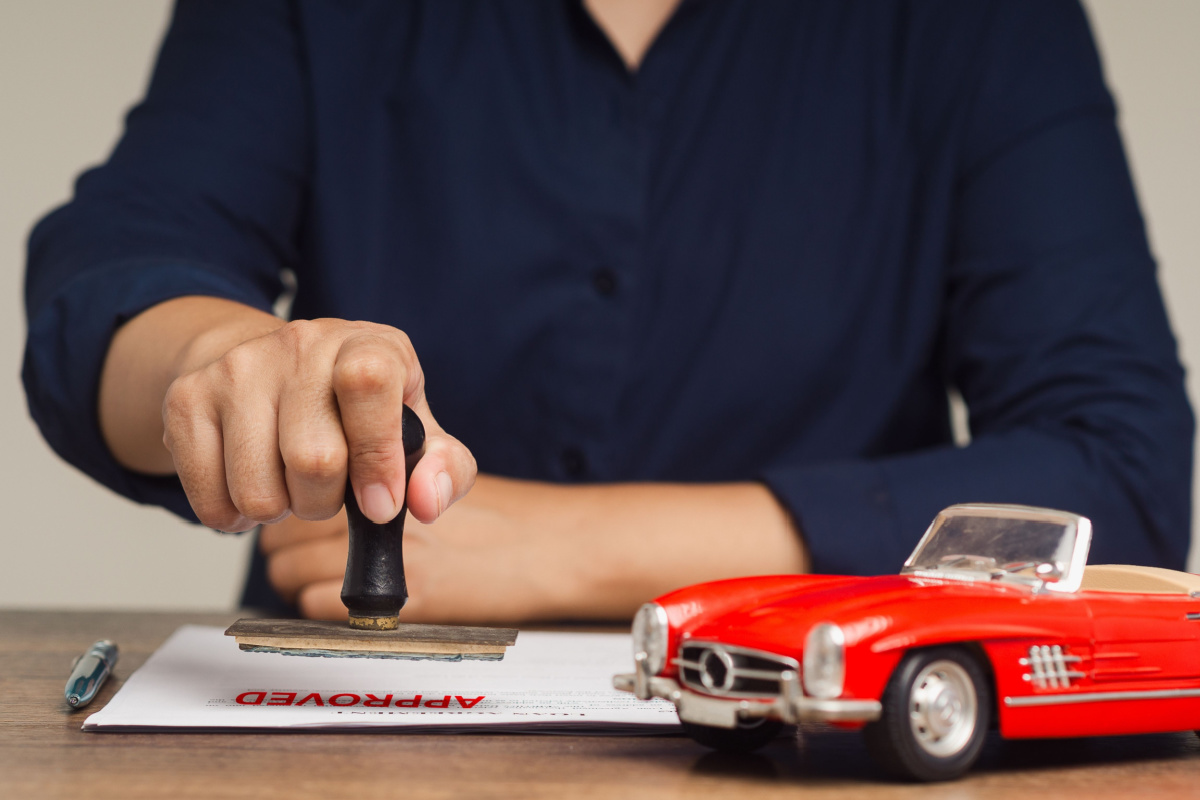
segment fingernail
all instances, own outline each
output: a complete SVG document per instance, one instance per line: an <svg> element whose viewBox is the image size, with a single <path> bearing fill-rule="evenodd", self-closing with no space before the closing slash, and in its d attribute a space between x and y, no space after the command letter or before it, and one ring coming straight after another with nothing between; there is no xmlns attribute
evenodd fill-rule
<svg viewBox="0 0 1200 800"><path fill-rule="evenodd" d="M368 484L361 490L359 499L360 507L365 516L377 523L381 524L394 518L397 512L397 507L392 494L385 484Z"/></svg>
<svg viewBox="0 0 1200 800"><path fill-rule="evenodd" d="M441 471L435 477L435 483L438 495L439 509L439 515L446 510L453 498L453 484L451 479L447 472Z"/></svg>

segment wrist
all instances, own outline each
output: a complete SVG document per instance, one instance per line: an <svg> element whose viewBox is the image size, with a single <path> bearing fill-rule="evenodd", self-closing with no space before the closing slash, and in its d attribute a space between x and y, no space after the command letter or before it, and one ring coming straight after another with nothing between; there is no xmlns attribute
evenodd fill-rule
<svg viewBox="0 0 1200 800"><path fill-rule="evenodd" d="M190 372L200 369L215 361L240 344L271 333L287 324L284 320L249 306L213 298L181 298L179 302L184 303L186 337L180 343L171 361L170 376L172 380ZM166 308L163 313L171 313Z"/></svg>
<svg viewBox="0 0 1200 800"><path fill-rule="evenodd" d="M587 491L550 483L480 474L468 495L449 512L448 518L462 513L483 514L489 518L490 538L502 548L490 567L507 574L503 582L512 587L508 595L498 601L504 607L503 620L540 621L592 618L596 615L587 612L595 600L584 563L591 558L579 546L598 530L587 523L596 510Z"/></svg>
<svg viewBox="0 0 1200 800"><path fill-rule="evenodd" d="M128 469L149 474L171 474L175 468L170 454L163 444L162 405L169 385L181 375L210 363L235 345L283 325L283 321L249 306L218 298L192 296L177 298L152 306L125 323L113 336L102 370L98 398L98 413L102 435L116 460Z"/></svg>

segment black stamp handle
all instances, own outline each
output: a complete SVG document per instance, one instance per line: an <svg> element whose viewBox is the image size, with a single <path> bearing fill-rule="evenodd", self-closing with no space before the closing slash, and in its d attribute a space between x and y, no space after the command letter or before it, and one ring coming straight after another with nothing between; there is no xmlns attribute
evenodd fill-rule
<svg viewBox="0 0 1200 800"><path fill-rule="evenodd" d="M349 534L349 550L341 598L349 612L351 627L372 630L392 630L398 623L398 614L408 597L403 561L402 544L407 505L405 500L394 520L383 524L374 523L361 512L348 478L345 497ZM405 404L402 415L402 439L406 460L406 489L414 467L424 453L425 429L418 415Z"/></svg>

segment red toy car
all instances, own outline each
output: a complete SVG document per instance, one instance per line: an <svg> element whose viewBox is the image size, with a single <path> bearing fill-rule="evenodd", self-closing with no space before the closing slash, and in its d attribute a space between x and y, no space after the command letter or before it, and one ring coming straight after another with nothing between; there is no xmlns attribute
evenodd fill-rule
<svg viewBox="0 0 1200 800"><path fill-rule="evenodd" d="M960 776L974 764L990 726L1007 738L1066 737L1200 729L1200 576L1152 567L1085 566L1092 532L1089 519L1061 511L1008 505L957 505L940 512L897 577L765 576L701 584L673 592L641 607L633 623L635 673L616 675L613 685L645 699L659 697L673 701L686 732L702 744L725 750L752 750L776 736L782 724L816 720L863 729L873 756L891 773L916 780L944 780Z"/></svg>

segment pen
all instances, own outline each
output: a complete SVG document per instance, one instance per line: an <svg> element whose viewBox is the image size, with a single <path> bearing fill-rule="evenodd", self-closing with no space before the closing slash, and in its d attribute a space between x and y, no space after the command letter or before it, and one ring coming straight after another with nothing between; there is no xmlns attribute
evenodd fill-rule
<svg viewBox="0 0 1200 800"><path fill-rule="evenodd" d="M77 708L85 706L92 700L118 660L118 647L110 640L100 640L93 644L86 653L76 660L64 691L66 702L71 706Z"/></svg>

